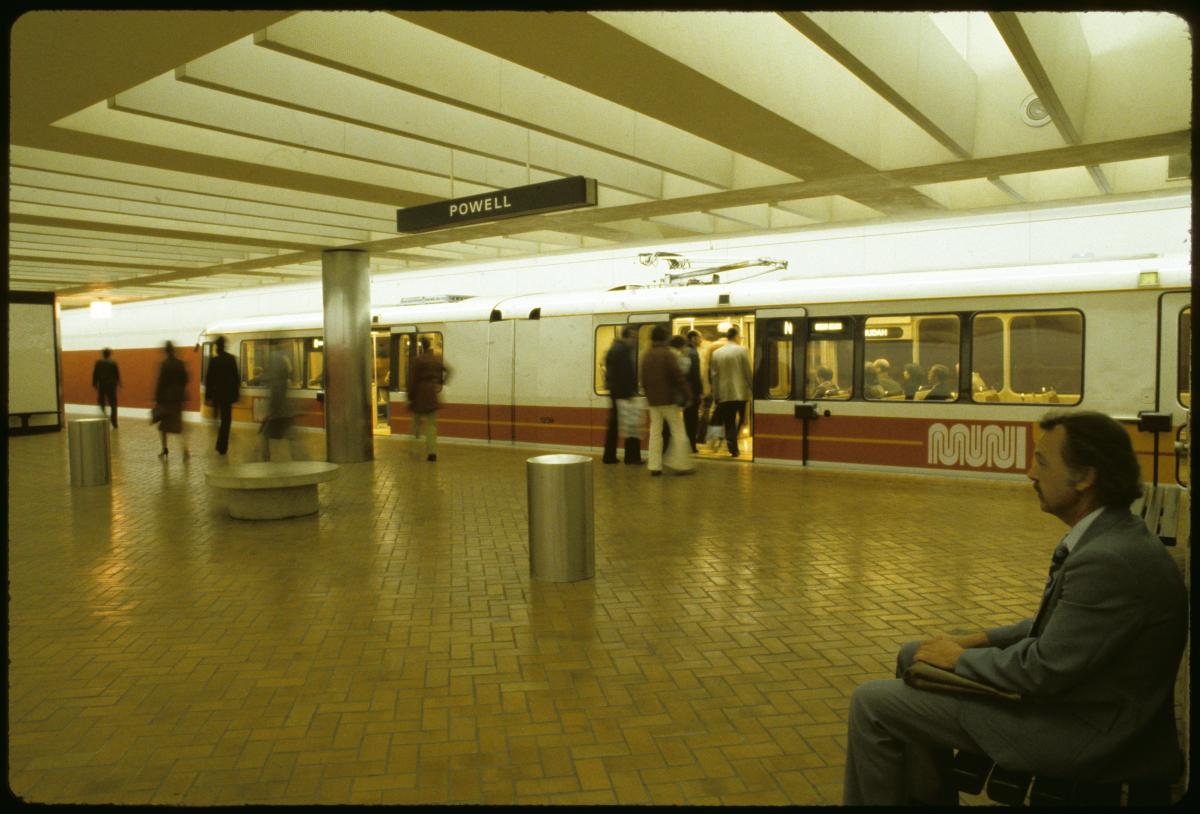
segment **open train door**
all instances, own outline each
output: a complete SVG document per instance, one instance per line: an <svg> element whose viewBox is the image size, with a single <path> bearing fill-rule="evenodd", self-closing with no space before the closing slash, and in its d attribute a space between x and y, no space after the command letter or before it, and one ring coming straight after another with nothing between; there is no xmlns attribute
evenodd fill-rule
<svg viewBox="0 0 1200 814"><path fill-rule="evenodd" d="M705 392L706 402L702 403L698 418L701 427L697 444L698 455L705 458L730 458L727 446L723 441L707 442L705 424L712 426L713 408L709 370L712 352L726 343L725 334L732 326L738 329L740 343L747 351L751 367L751 377L753 382L756 363L755 332L755 315L751 313L720 313L682 316L676 316L671 322L671 333L686 335L693 329L701 335L701 345L698 350L701 361L701 377ZM752 391L745 405L745 411L739 415L737 444L740 460L753 461L754 449L754 397Z"/></svg>

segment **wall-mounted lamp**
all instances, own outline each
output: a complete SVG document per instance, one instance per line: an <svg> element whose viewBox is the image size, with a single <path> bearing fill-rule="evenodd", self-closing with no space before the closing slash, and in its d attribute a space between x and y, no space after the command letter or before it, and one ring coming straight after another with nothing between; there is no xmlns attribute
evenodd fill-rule
<svg viewBox="0 0 1200 814"><path fill-rule="evenodd" d="M112 317L112 305L111 301L103 300L95 300L90 303L89 307L90 317L93 319L107 319Z"/></svg>
<svg viewBox="0 0 1200 814"><path fill-rule="evenodd" d="M1160 283L1158 271L1143 271L1138 274L1137 286L1140 288L1149 288L1158 287Z"/></svg>

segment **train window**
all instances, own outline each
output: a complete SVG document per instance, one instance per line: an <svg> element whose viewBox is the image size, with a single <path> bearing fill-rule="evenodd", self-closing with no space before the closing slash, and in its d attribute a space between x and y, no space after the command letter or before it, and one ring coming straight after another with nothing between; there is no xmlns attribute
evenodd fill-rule
<svg viewBox="0 0 1200 814"><path fill-rule="evenodd" d="M606 385L606 373L605 362L607 353L613 343L619 335L624 325L601 325L596 328L594 347L594 392L598 395L608 395L609 391Z"/></svg>
<svg viewBox="0 0 1200 814"><path fill-rule="evenodd" d="M1191 383L1191 342L1192 338L1190 306L1180 313L1178 329L1178 373L1177 380L1178 400L1185 407L1190 409Z"/></svg>
<svg viewBox="0 0 1200 814"><path fill-rule="evenodd" d="M289 371L288 388L300 389L303 385L302 352L303 339L254 339L241 342L240 364L243 383L252 386L265 386L264 375L268 369L271 356L275 353L281 353Z"/></svg>
<svg viewBox="0 0 1200 814"><path fill-rule="evenodd" d="M978 402L994 402L1001 401L998 392L1004 385L1004 322L999 315L976 314L972 322L972 400Z"/></svg>
<svg viewBox="0 0 1200 814"><path fill-rule="evenodd" d="M796 332L795 319L779 319L764 321L764 337L762 362L759 366L760 375L765 377L764 385L767 399L789 399L792 395L793 369L793 338Z"/></svg>
<svg viewBox="0 0 1200 814"><path fill-rule="evenodd" d="M306 388L311 389L324 389L325 383L323 360L323 338L318 337L304 339L304 349Z"/></svg>
<svg viewBox="0 0 1200 814"><path fill-rule="evenodd" d="M863 327L864 351L864 398L871 400L953 400L957 398L957 382L953 373L957 369L960 343L960 318L954 314L931 314L869 317Z"/></svg>
<svg viewBox="0 0 1200 814"><path fill-rule="evenodd" d="M1179 428L1176 434L1176 482L1185 488L1190 486L1190 427L1188 423L1184 423Z"/></svg>
<svg viewBox="0 0 1200 814"><path fill-rule="evenodd" d="M372 360L375 389L380 392L388 391L393 388L391 356L392 346L391 337L388 333L372 333Z"/></svg>
<svg viewBox="0 0 1200 814"><path fill-rule="evenodd" d="M425 339L429 340L430 346L430 351L439 355L443 355L443 338L441 332L425 332L416 334L417 344L414 349L417 356L424 352L421 346L421 340Z"/></svg>
<svg viewBox="0 0 1200 814"><path fill-rule="evenodd" d="M1083 316L1079 311L1032 311L976 314L972 321L972 399L977 402L1077 404L1082 397Z"/></svg>
<svg viewBox="0 0 1200 814"><path fill-rule="evenodd" d="M408 379L410 360L413 354L414 334L393 334L392 339L392 347L393 363L392 370L395 376L395 380L406 392Z"/></svg>
<svg viewBox="0 0 1200 814"><path fill-rule="evenodd" d="M396 389L408 390L408 379L411 368L411 360L423 352L420 340L427 339L430 344L430 351L444 356L444 344L443 335L439 332L424 332L413 334L393 334L390 351L393 359L386 359L381 365L379 353L383 350L377 347L376 366L376 375L383 378L377 379L381 389L388 387L391 374L395 372Z"/></svg>
<svg viewBox="0 0 1200 814"><path fill-rule="evenodd" d="M210 342L203 343L201 358L201 384L206 384L207 372L210 358L215 354L215 344Z"/></svg>
<svg viewBox="0 0 1200 814"><path fill-rule="evenodd" d="M806 379L805 396L809 399L823 399L842 400L849 399L853 393L854 339L852 320L848 318L816 318L809 321L809 333L806 345Z"/></svg>

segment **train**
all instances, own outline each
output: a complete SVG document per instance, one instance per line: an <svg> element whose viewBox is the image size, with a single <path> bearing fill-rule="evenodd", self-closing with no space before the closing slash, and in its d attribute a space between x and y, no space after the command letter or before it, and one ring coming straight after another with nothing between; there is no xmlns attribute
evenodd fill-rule
<svg viewBox="0 0 1200 814"><path fill-rule="evenodd" d="M1149 480L1185 483L1188 469L1175 444L1184 442L1190 405L1191 272L1186 261L1164 262L1160 259L731 283L707 282L493 298L431 298L372 309L373 384L377 434L406 433L409 420L403 388L408 367L426 337L453 370L444 392L438 430L443 437L494 444L600 449L610 407L603 374L604 355L623 325L636 326L638 355L645 352L655 324L675 333L700 332L702 369L730 326L738 328L752 359L755 393L738 440L742 461L986 475L1022 474L1028 466L1037 419L1052 407L1101 410L1144 430L1152 413L1158 430L1133 433ZM321 313L212 322L203 334L203 359L217 334L225 335L243 373L246 394L235 416L254 421L266 394L256 380L269 354L280 350L292 361L292 396L305 406L305 424L322 424ZM950 374L951 398L932 401L924 374L937 366ZM922 375L902 393L880 391L871 374L882 367L894 382ZM824 369L836 387L818 387L817 371ZM721 457L720 451L702 447L701 456Z"/></svg>
<svg viewBox="0 0 1200 814"><path fill-rule="evenodd" d="M1007 478L1021 477L1030 464L1038 418L1053 408L1100 410L1128 424L1147 482L1186 486L1191 384L1191 280L1188 256L1005 267L743 281L691 276L684 283L620 286L609 290L522 294L508 297L425 297L371 309L376 435L406 434L411 423L403 392L408 367L427 337L451 369L438 419L440 437L463 442L597 451L602 448L610 406L603 375L604 354L624 325L636 326L638 355L646 351L653 326L665 325L671 333L700 332L702 369L730 326L738 328L752 360L754 391L738 441L740 463L866 469L893 472ZM243 395L234 411L235 422L260 420L268 393L258 380L269 354L280 351L291 361L290 395L301 408L301 425L323 427L322 313L211 321L200 338L192 365L200 386L215 336L224 335L243 375ZM81 358L63 365L65 378L88 376L94 352L72 351ZM139 349L134 376L151 377L159 359L155 348ZM929 399L929 372L936 368L948 378L949 398ZM698 456L719 459L729 453L701 443ZM882 390L876 381L880 370L904 391ZM189 408L201 409L200 389L190 395ZM90 392L81 381L65 390Z"/></svg>

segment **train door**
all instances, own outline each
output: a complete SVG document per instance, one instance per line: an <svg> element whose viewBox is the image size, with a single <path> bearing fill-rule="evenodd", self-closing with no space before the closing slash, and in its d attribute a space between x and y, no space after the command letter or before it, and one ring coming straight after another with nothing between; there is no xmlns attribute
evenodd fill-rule
<svg viewBox="0 0 1200 814"><path fill-rule="evenodd" d="M1189 486L1189 455L1190 449L1189 426L1191 390L1191 317L1192 313L1190 292L1167 293L1160 298L1159 371L1158 412L1171 414L1171 435L1163 434L1159 444L1160 453L1158 464L1158 483L1174 483L1185 487Z"/></svg>
<svg viewBox="0 0 1200 814"><path fill-rule="evenodd" d="M709 372L711 356L714 351L727 343L726 335L730 327L737 327L742 346L746 349L751 366L751 377L753 381L753 366L755 357L754 338L755 315L747 314L692 315L673 318L671 327L672 333L686 335L693 330L699 332L702 341L698 351L701 363L701 380L705 391L698 414L697 445L698 454L706 458L730 458L727 443L713 436L724 430L708 429L713 426L714 409ZM740 459L753 460L753 397L752 392L745 403L744 414L739 416L737 445Z"/></svg>
<svg viewBox="0 0 1200 814"><path fill-rule="evenodd" d="M390 394L392 387L392 341L390 331L373 331L371 335L373 353L371 394L373 407L373 435L390 435Z"/></svg>
<svg viewBox="0 0 1200 814"><path fill-rule="evenodd" d="M390 421L388 431L380 432L378 422L387 421L390 416L390 404L383 402L380 398L390 400L390 390L400 391L406 398L410 371L416 357L424 352L422 341L429 340L430 351L444 356L443 343L443 330L441 325L425 326L426 330L418 332L417 326L401 326L392 328L387 359L388 382L392 383L389 391L383 391L383 397L376 396L377 428L379 434L390 434ZM376 375L379 376L383 371L377 347L376 366Z"/></svg>
<svg viewBox="0 0 1200 814"><path fill-rule="evenodd" d="M515 439L516 422L514 377L515 373L516 338L515 322L511 320L489 322L488 343L487 386L487 437L489 441L512 443Z"/></svg>

